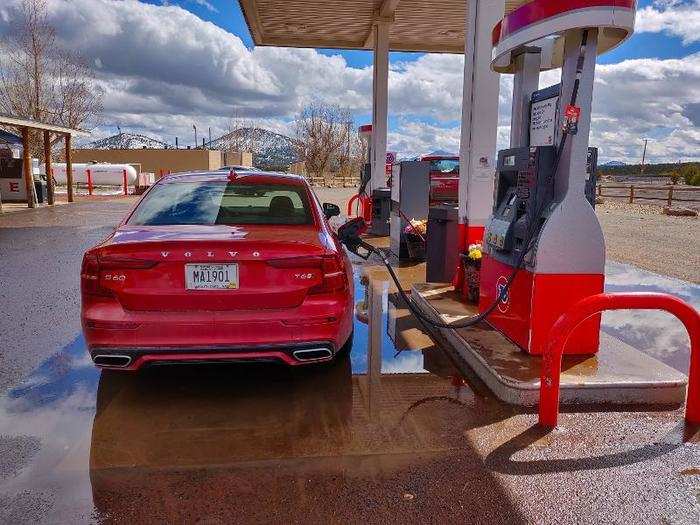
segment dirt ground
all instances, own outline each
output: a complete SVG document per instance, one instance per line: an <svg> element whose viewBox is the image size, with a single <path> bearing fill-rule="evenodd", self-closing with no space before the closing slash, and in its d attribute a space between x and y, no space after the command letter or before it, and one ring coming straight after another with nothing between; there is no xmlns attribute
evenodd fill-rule
<svg viewBox="0 0 700 525"><path fill-rule="evenodd" d="M662 214L662 207L643 204L631 204L607 199L604 203L597 206L597 213L605 236L608 259L633 265L646 270L700 284L700 219L695 217L670 217ZM345 214L347 202L356 190L352 188L314 188L321 202L332 202L338 204Z"/></svg>

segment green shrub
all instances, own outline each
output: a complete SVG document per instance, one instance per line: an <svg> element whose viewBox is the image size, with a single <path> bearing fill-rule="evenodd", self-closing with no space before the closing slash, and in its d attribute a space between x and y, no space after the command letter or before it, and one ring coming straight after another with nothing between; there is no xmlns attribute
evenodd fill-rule
<svg viewBox="0 0 700 525"><path fill-rule="evenodd" d="M685 164L680 169L680 174L683 179L687 185L700 186L700 164Z"/></svg>

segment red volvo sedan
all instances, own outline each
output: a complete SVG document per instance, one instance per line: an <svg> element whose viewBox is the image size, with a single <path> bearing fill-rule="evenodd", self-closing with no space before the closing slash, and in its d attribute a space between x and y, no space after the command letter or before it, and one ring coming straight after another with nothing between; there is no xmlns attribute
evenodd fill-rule
<svg viewBox="0 0 700 525"><path fill-rule="evenodd" d="M84 254L81 271L82 327L91 357L98 367L135 370L149 363L268 360L297 365L327 361L352 345L353 285L351 262L326 221L340 211L334 204L321 205L304 178L287 174L215 172L174 174L158 180L110 236Z"/></svg>

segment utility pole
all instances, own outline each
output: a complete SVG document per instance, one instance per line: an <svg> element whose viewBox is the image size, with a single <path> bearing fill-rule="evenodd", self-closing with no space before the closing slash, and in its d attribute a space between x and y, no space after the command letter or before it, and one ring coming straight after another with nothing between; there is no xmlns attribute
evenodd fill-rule
<svg viewBox="0 0 700 525"><path fill-rule="evenodd" d="M194 146L196 150L198 144L197 135L197 129L196 125L193 124L194 134Z"/></svg>
<svg viewBox="0 0 700 525"><path fill-rule="evenodd" d="M642 159L641 168L641 174L644 174L645 164L645 160L647 147L648 139L644 139L644 146Z"/></svg>
<svg viewBox="0 0 700 525"><path fill-rule="evenodd" d="M211 129L211 127L208 128L208 134L209 142L211 145L212 140Z"/></svg>

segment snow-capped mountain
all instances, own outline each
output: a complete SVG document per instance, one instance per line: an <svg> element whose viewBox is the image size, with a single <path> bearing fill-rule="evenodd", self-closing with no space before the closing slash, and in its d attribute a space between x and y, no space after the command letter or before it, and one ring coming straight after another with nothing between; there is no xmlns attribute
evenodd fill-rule
<svg viewBox="0 0 700 525"><path fill-rule="evenodd" d="M606 167L614 167L624 166L628 165L624 162L613 160L611 160L601 165L601 166Z"/></svg>
<svg viewBox="0 0 700 525"><path fill-rule="evenodd" d="M291 138L265 129L249 127L242 127L221 136L205 144L204 148L219 150L233 149L239 151L251 151L253 155L253 164L263 169L274 170L286 170L290 164L296 161L296 155ZM173 148L173 146L161 140L139 134L125 132L92 142L82 144L78 147L85 149L156 149Z"/></svg>
<svg viewBox="0 0 700 525"><path fill-rule="evenodd" d="M265 129L250 127L241 127L219 137L206 144L205 148L222 150L229 149L241 151L251 151L253 155L253 164L257 167L270 170L286 170L290 164L296 161L296 155L291 138Z"/></svg>
<svg viewBox="0 0 700 525"><path fill-rule="evenodd" d="M141 149L145 148L152 149L158 149L169 148L173 147L162 141L142 135L133 133L121 133L80 146L85 149Z"/></svg>

